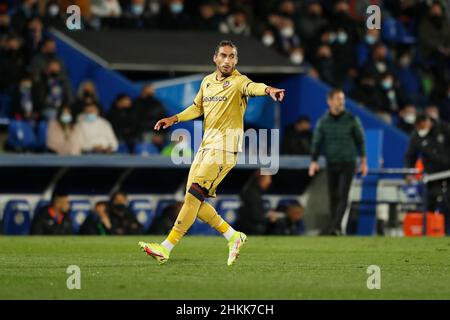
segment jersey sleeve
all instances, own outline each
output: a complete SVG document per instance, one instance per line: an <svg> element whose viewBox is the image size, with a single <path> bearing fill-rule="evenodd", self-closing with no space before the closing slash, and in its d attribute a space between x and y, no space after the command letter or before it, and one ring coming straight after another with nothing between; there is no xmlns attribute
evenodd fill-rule
<svg viewBox="0 0 450 320"><path fill-rule="evenodd" d="M244 95L253 97L256 96L263 96L267 95L266 91L265 91L268 87L266 84L262 83L256 83L251 80L246 76L242 76L239 83L240 92Z"/></svg>
<svg viewBox="0 0 450 320"><path fill-rule="evenodd" d="M188 107L181 112L177 114L176 114L178 121L178 122L182 122L192 120L196 118L197 118L203 114L203 107L202 103L203 99L203 80L200 87L200 88L195 98L194 99L193 104Z"/></svg>

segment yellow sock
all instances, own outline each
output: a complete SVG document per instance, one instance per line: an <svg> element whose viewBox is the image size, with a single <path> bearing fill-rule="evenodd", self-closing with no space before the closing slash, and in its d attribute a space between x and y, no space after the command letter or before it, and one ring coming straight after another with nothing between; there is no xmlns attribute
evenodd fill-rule
<svg viewBox="0 0 450 320"><path fill-rule="evenodd" d="M180 211L173 227L167 238L173 245L176 245L186 233L189 228L191 227L195 220L202 202L195 197L191 193L186 193L185 197L185 201Z"/></svg>
<svg viewBox="0 0 450 320"><path fill-rule="evenodd" d="M205 202L203 202L198 212L198 218L202 220L203 222L208 223L211 227L215 229L222 234L226 232L230 227L230 226L217 212L214 207L213 207L209 204Z"/></svg>

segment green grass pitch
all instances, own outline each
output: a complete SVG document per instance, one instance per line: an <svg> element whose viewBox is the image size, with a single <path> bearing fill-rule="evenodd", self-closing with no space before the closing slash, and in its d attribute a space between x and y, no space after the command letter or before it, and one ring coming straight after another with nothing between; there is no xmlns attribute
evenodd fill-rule
<svg viewBox="0 0 450 320"><path fill-rule="evenodd" d="M333 238L311 237L249 237L249 241L242 250L240 258L234 266L226 267L227 253L226 241L221 237L185 237L173 252L170 260L164 265L157 265L154 260L141 252L137 244L139 240L160 241L161 237L142 236L138 237L0 237L0 299L450 299L450 238L391 238L369 237L365 238L347 237ZM81 272L81 290L67 290L66 281L69 276L66 272L68 265L79 265ZM368 290L367 285L367 269L368 265L378 265L381 269L381 290Z"/></svg>

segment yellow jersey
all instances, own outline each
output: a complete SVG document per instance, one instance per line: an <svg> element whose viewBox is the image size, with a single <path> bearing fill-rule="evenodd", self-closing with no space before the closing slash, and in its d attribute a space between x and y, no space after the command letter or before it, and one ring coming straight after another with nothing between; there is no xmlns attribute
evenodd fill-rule
<svg viewBox="0 0 450 320"><path fill-rule="evenodd" d="M217 73L214 72L204 77L199 90L192 105L188 107L183 111L177 114L178 122L188 121L204 115L204 121L203 125L204 133L200 149L214 149L232 152L241 152L243 140L243 120L248 101L248 97L267 95L266 90L268 86L262 83L256 83L250 80L247 76L243 75L235 69L230 76L221 80L217 80Z"/></svg>

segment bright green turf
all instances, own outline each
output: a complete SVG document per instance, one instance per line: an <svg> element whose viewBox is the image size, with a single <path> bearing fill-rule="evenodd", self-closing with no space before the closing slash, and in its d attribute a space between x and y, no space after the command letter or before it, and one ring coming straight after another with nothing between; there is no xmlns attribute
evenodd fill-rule
<svg viewBox="0 0 450 320"><path fill-rule="evenodd" d="M174 251L169 262L161 266L140 251L137 245L138 240L162 240L157 237L0 237L0 299L218 299L450 299L450 238L380 238L262 237L251 237L235 266L226 267L227 251L225 239L219 237L186 237ZM73 264L81 267L81 290L67 290L66 285L66 268ZM366 268L373 264L379 265L381 269L381 290L368 290L366 286L367 277Z"/></svg>

